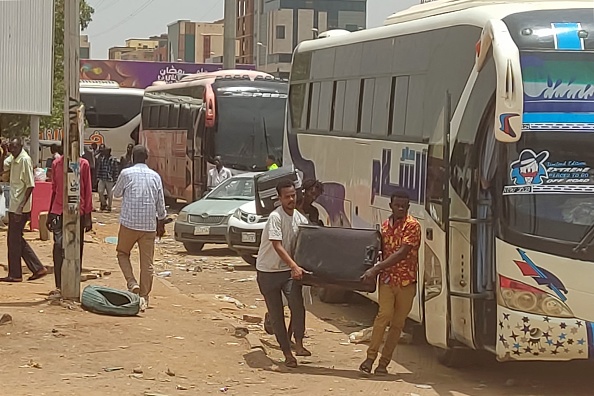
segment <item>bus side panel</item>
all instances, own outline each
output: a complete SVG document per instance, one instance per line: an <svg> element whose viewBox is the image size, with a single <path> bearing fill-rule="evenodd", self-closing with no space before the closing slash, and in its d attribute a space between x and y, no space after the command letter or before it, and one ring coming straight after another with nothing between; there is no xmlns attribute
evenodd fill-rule
<svg viewBox="0 0 594 396"><path fill-rule="evenodd" d="M186 199L187 182L186 181L187 157L186 153L187 139L187 130L146 130L142 132L142 144L148 148L150 154L147 165L161 176L166 198Z"/></svg>

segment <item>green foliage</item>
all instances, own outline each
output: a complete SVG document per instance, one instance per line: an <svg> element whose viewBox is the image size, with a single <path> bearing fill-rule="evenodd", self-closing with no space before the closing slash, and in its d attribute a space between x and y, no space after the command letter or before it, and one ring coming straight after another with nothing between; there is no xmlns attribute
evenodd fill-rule
<svg viewBox="0 0 594 396"><path fill-rule="evenodd" d="M64 82L64 70L63 66L64 58L64 0L55 0L54 21L54 48L53 71L53 88L52 115L41 119L41 128L59 128L63 127L63 107L65 91ZM0 115L0 131L4 137L29 136L29 116L4 114ZM84 0L80 0L80 24L82 30L86 29L92 20L94 9Z"/></svg>

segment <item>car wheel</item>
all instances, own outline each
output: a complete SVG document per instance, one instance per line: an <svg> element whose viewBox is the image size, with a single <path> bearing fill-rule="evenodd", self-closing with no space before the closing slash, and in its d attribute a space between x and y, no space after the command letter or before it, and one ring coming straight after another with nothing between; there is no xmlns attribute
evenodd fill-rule
<svg viewBox="0 0 594 396"><path fill-rule="evenodd" d="M256 260L257 260L256 256L252 255L242 255L241 258L248 264L252 266L255 266L256 264Z"/></svg>
<svg viewBox="0 0 594 396"><path fill-rule="evenodd" d="M204 246L204 243L190 242L184 242L183 245L187 252L191 254L199 254L202 250Z"/></svg>

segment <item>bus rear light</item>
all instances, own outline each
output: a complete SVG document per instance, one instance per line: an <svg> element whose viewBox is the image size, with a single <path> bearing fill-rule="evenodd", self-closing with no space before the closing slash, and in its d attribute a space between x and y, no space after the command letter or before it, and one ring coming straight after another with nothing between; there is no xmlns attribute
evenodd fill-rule
<svg viewBox="0 0 594 396"><path fill-rule="evenodd" d="M500 275L499 280L499 284L498 303L501 305L513 310L540 315L555 317L574 317L574 315L569 307L563 302L555 296L549 294L539 289L515 280L510 279Z"/></svg>

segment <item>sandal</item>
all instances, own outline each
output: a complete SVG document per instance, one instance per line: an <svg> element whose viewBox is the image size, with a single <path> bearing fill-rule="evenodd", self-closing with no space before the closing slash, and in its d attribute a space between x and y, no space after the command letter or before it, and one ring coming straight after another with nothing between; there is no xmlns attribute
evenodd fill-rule
<svg viewBox="0 0 594 396"><path fill-rule="evenodd" d="M0 282L13 283L18 283L23 281L23 279L22 278L4 277L5 278L0 278Z"/></svg>
<svg viewBox="0 0 594 396"><path fill-rule="evenodd" d="M44 277L48 274L48 272L46 268L43 268L43 269L34 274L28 278L28 281L32 281L40 279Z"/></svg>
<svg viewBox="0 0 594 396"><path fill-rule="evenodd" d="M359 370L364 373L367 374L371 374L372 368L374 362L373 360L368 358L359 366Z"/></svg>
<svg viewBox="0 0 594 396"><path fill-rule="evenodd" d="M291 357L293 358L286 358L285 361L285 366L289 368L296 368L298 367L298 363L296 359L297 358Z"/></svg>
<svg viewBox="0 0 594 396"><path fill-rule="evenodd" d="M381 364L377 366L374 372L374 374L379 375L386 375L388 374L387 365L385 365Z"/></svg>

